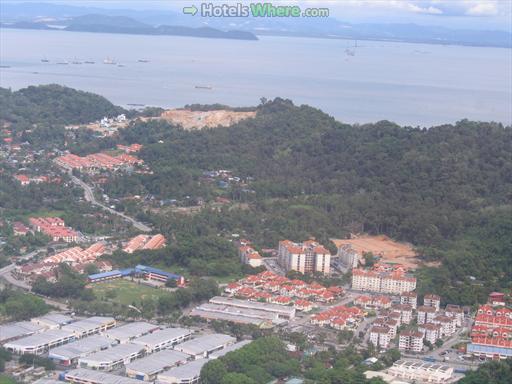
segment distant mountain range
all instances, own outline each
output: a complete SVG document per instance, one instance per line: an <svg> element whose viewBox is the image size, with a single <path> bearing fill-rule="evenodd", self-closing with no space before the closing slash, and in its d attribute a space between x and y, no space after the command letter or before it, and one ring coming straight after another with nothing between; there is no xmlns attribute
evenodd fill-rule
<svg viewBox="0 0 512 384"><path fill-rule="evenodd" d="M153 35L164 35L185 36L209 38L238 39L236 40L259 40L253 33L246 31L237 31L233 30L225 31L209 27L200 27L196 28L192 27L163 25L155 26L143 23L129 17L123 16L112 16L97 14L89 14L62 20L48 20L26 21L2 22L0 26L4 28L60 30L64 31L85 32L115 33L128 34Z"/></svg>
<svg viewBox="0 0 512 384"><path fill-rule="evenodd" d="M73 31L191 36L234 39L255 40L257 35L299 36L306 37L369 40L397 41L419 43L469 45L479 46L512 47L512 32L492 30L451 29L442 27L406 24L363 23L357 24L345 22L332 18L208 18L186 15L171 11L116 9L110 9L43 3L1 3L0 20L3 27L40 29L57 28Z"/></svg>

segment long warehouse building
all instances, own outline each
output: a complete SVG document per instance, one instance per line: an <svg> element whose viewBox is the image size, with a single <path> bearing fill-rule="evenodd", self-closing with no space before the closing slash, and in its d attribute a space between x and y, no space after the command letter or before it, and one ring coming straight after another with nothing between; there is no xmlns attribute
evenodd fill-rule
<svg viewBox="0 0 512 384"><path fill-rule="evenodd" d="M51 348L66 344L74 340L75 340L75 335L71 332L60 329L53 330L49 330L45 332L35 334L4 344L4 348L11 352L18 354L34 354L39 355L45 353Z"/></svg>
<svg viewBox="0 0 512 384"><path fill-rule="evenodd" d="M71 383L82 384L141 384L140 380L137 380L129 378L102 372L86 369L76 369L64 373L61 375L61 379Z"/></svg>
<svg viewBox="0 0 512 384"><path fill-rule="evenodd" d="M210 299L209 303L213 304L229 306L245 309L262 311L271 313L275 315L276 317L289 320L295 318L295 308L291 307L274 304L255 302L225 297L217 296Z"/></svg>
<svg viewBox="0 0 512 384"><path fill-rule="evenodd" d="M133 339L143 336L160 329L158 325L153 324L145 322L133 322L111 329L105 333L105 337L106 336L120 343L121 344L126 343Z"/></svg>
<svg viewBox="0 0 512 384"><path fill-rule="evenodd" d="M115 343L110 339L101 335L94 335L62 346L50 349L48 357L55 362L64 366L71 366L77 364L79 359L93 353L110 348Z"/></svg>
<svg viewBox="0 0 512 384"><path fill-rule="evenodd" d="M198 359L187 364L173 368L168 371L162 373L157 376L157 383L162 384L195 384L199 383L200 379L200 373L202 368L208 361L208 359Z"/></svg>
<svg viewBox="0 0 512 384"><path fill-rule="evenodd" d="M78 361L80 367L96 370L105 371L111 371L118 368L122 368L123 366L144 355L144 349L142 346L130 343L122 344L106 350L93 353L85 357L81 357Z"/></svg>
<svg viewBox="0 0 512 384"><path fill-rule="evenodd" d="M11 323L0 326L0 342L1 344L24 337L26 337L44 330L44 327L34 323L26 321Z"/></svg>
<svg viewBox="0 0 512 384"><path fill-rule="evenodd" d="M207 334L174 346L174 349L187 354L191 356L195 359L206 358L212 353L222 349L236 342L236 338L223 334Z"/></svg>
<svg viewBox="0 0 512 384"><path fill-rule="evenodd" d="M126 372L127 376L140 380L149 381L154 381L158 375L166 370L179 365L185 364L190 357L189 355L178 351L166 349L137 360L127 365L126 366Z"/></svg>
<svg viewBox="0 0 512 384"><path fill-rule="evenodd" d="M168 348L185 341L189 339L193 333L191 330L183 328L167 328L162 330L153 332L153 333L134 339L132 343L144 346L148 353L155 352Z"/></svg>
<svg viewBox="0 0 512 384"><path fill-rule="evenodd" d="M98 333L103 332L115 326L116 322L114 318L110 317L104 317L96 316L89 318L85 319L63 326L62 330L73 332L76 338L80 338L84 337Z"/></svg>

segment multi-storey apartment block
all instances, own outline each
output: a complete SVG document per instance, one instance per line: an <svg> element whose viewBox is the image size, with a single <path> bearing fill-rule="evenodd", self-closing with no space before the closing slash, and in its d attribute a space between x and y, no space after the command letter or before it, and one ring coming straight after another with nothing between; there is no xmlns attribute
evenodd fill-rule
<svg viewBox="0 0 512 384"><path fill-rule="evenodd" d="M391 338L391 331L389 327L385 326L373 326L370 331L370 336L369 341L377 347L383 349L388 349Z"/></svg>
<svg viewBox="0 0 512 384"><path fill-rule="evenodd" d="M416 309L417 307L417 293L415 292L403 292L400 296L400 303L402 304L406 304L411 305L413 309Z"/></svg>
<svg viewBox="0 0 512 384"><path fill-rule="evenodd" d="M431 323L438 324L441 326L441 336L451 336L456 330L456 320L455 318L443 315L439 315L434 317L434 318Z"/></svg>
<svg viewBox="0 0 512 384"><path fill-rule="evenodd" d="M423 348L423 333L418 331L405 331L400 333L399 338L399 350L406 351L417 352L421 352Z"/></svg>
<svg viewBox="0 0 512 384"><path fill-rule="evenodd" d="M409 292L415 290L416 286L416 278L408 276L400 272L382 272L368 271L361 269L354 269L352 272L352 288L358 290L378 292L394 294L401 294L405 292Z"/></svg>
<svg viewBox="0 0 512 384"><path fill-rule="evenodd" d="M295 243L288 240L279 241L278 258L278 263L287 271L294 270L303 273L311 273L315 272L327 275L330 273L330 260L331 256L329 251L325 247L314 241L310 240L300 243Z"/></svg>
<svg viewBox="0 0 512 384"><path fill-rule="evenodd" d="M425 324L419 325L418 330L424 334L424 336L425 340L429 342L433 345L437 340L441 338L441 325L439 324L427 323Z"/></svg>
<svg viewBox="0 0 512 384"><path fill-rule="evenodd" d="M407 304L397 304L392 307L392 310L400 313L401 317L400 318L400 323L403 324L408 324L412 321L412 317L413 311L412 306Z"/></svg>
<svg viewBox="0 0 512 384"><path fill-rule="evenodd" d="M419 325L427 323L431 323L434 318L436 315L436 310L434 307L426 306L421 306L417 308L417 322Z"/></svg>
<svg viewBox="0 0 512 384"><path fill-rule="evenodd" d="M440 309L440 304L441 300L440 296L432 294L428 294L424 296L424 304L422 305L429 307L434 307L438 312Z"/></svg>

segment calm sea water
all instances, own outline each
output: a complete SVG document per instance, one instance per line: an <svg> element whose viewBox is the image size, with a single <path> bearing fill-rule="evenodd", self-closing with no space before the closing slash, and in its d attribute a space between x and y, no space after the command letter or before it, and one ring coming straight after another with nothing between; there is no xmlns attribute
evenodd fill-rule
<svg viewBox="0 0 512 384"><path fill-rule="evenodd" d="M292 99L295 103L315 106L345 122L370 122L386 119L402 124L427 126L452 122L464 118L512 123L512 49L431 45L366 41L359 42L353 57L344 51L353 45L352 41L301 38L263 37L258 41L237 41L164 36L146 36L2 29L0 33L0 64L11 68L0 68L0 86L16 89L35 84L57 83L101 94L117 104L124 105L132 103L166 107L178 107L191 103L221 103L237 106L256 105L263 96L269 98L277 96ZM103 64L104 58L110 58L124 67ZM96 64L72 64L73 61L94 61ZM213 89L197 89L196 86L207 86ZM139 63L138 59L148 59L149 63ZM42 58L49 59L49 63L40 62ZM56 64L68 60L68 65Z"/></svg>

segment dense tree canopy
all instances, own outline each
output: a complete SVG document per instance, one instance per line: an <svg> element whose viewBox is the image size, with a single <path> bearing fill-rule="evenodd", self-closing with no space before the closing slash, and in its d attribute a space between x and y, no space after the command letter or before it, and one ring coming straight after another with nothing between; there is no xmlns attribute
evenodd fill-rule
<svg viewBox="0 0 512 384"><path fill-rule="evenodd" d="M504 361L494 361L483 364L475 371L471 371L462 379L457 383L462 384L508 384L512 382L512 359L508 359Z"/></svg>
<svg viewBox="0 0 512 384"><path fill-rule="evenodd" d="M121 133L121 140L146 144L141 155L154 172L150 175L135 175L121 182L115 180L106 188L113 194L151 194L164 199L198 196L208 199L222 194L234 201L248 203L248 209L205 210L193 217L169 214L150 218L163 232L201 236L215 236L219 234L242 233L261 246L275 246L278 240L287 237L298 240L313 236L325 243L332 237L340 237L352 232L383 234L415 244L426 261L440 261L444 264L439 273L431 269L421 271L422 287L448 296L450 300L467 304L483 299L490 289L508 289L512 276L510 267L512 229L508 219L512 214L512 129L498 124L465 121L426 129L399 126L387 121L359 126L342 124L316 109L306 106L297 107L287 100L277 99L258 106L258 116L227 128L208 129L189 132L161 121L139 122ZM235 174L252 180L245 190L234 187L223 190L204 182L200 176L204 170L229 169Z"/></svg>
<svg viewBox="0 0 512 384"><path fill-rule="evenodd" d="M49 85L31 86L14 92L9 89L0 88L0 121L22 124L35 124L39 125L52 124L71 124L88 123L100 119L105 116L112 116L123 112L122 108L115 106L104 97L87 92L80 91L54 84Z"/></svg>
<svg viewBox="0 0 512 384"><path fill-rule="evenodd" d="M0 291L0 313L7 318L17 321L21 320L25 320L45 314L49 311L48 305L40 298L31 294L19 292L7 289Z"/></svg>

